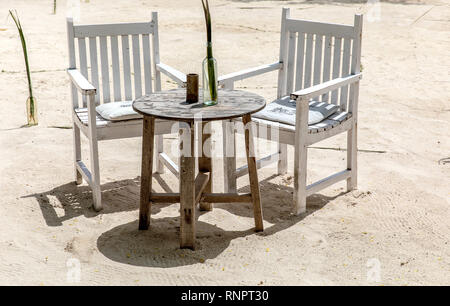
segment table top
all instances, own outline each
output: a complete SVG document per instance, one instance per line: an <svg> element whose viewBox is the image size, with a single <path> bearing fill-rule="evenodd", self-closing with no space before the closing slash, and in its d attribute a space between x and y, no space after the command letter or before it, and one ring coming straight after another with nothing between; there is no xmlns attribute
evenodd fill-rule
<svg viewBox="0 0 450 306"><path fill-rule="evenodd" d="M157 118L179 121L183 121L204 120L209 121L230 119L240 117L260 111L265 107L266 103L264 98L256 94L250 92L237 90L219 90L218 95L218 104L211 106L204 106L202 100L202 93L199 89L199 102L191 104L186 103L186 89L173 89L175 90L162 91L140 97L133 102L133 109L140 114Z"/></svg>

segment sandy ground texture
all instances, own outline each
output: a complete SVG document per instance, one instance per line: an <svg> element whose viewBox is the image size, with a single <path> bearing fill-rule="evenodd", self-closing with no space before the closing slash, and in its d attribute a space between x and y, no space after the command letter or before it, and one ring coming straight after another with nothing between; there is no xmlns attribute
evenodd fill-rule
<svg viewBox="0 0 450 306"><path fill-rule="evenodd" d="M78 260L81 271L79 284L168 285L338 285L391 285L450 284L450 165L438 161L450 156L450 1L381 1L379 16L365 19L362 58L364 79L361 85L359 115L359 190L346 194L343 182L308 198L308 212L298 217L289 214L293 189L293 149L289 155L289 174L277 177L273 168L261 169L260 175L266 232L254 234L252 211L249 205L218 204L211 213L199 213L197 251L179 250L178 204L153 206L151 231L137 231L141 140L131 139L100 143L102 186L105 209L99 213L93 212L90 190L86 184L76 187L73 182L71 115L68 80L64 71L68 63L65 20L67 3L59 1L56 15L52 14L52 1L0 0L0 7L0 284L54 285L73 284ZM292 17L351 24L355 13L368 11L364 1L235 1L212 0L216 56L221 74L276 61L278 56L281 7L292 7ZM80 4L80 23L127 22L149 20L151 11L159 11L160 25L161 57L163 61L185 72L199 72L204 50L204 24L200 1L165 0L115 1L91 0ZM309 150L308 182L311 182L345 167L345 135L317 144ZM17 9L26 33L35 95L39 104L40 126L24 129L27 86L21 47L16 30L6 11L12 8ZM276 96L276 72L236 84L237 88L254 91L271 100ZM167 173L154 178L154 190L176 190L179 184L173 175ZM222 159L215 161L215 190L222 190ZM238 180L240 192L248 190L248 177ZM216 149L220 150L221 139L219 128L215 136ZM174 83L164 79L164 88L174 88ZM83 139L83 155L88 156L87 141ZM174 137L168 136L166 142L170 143Z"/></svg>

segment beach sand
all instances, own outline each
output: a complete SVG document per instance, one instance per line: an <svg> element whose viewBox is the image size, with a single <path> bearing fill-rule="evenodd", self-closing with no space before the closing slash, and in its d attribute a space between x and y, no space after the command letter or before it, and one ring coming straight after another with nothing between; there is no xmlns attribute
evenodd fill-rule
<svg viewBox="0 0 450 306"><path fill-rule="evenodd" d="M364 78L361 84L359 111L359 183L357 191L346 193L344 181L308 198L307 214L290 216L293 187L293 148L289 148L289 174L277 177L274 167L259 170L264 214L265 233L255 233L251 205L217 204L212 212L199 212L197 251L179 249L179 205L153 205L151 231L137 231L141 142L139 138L99 143L104 210L97 214L93 209L91 193L88 185L75 186L72 157L71 103L67 76L66 3L59 0L56 16L52 14L52 1L1 0L0 8L0 284L41 285L324 285L450 285L450 165L438 161L450 156L450 6L448 1L387 1L381 3L380 15L369 14L364 23L362 61ZM292 17L339 23L352 24L354 13L367 13L368 7L360 1L234 1L212 0L215 54L221 75L278 60L281 7L290 7ZM79 23L132 22L150 20L152 11L159 11L161 60L184 72L199 72L205 52L204 21L200 1L164 0L116 1L92 0L80 5ZM346 139L344 134L313 146L309 151L308 183L344 168ZM6 10L14 8L18 11L28 44L33 86L39 109L39 126L26 129L25 102L28 96L22 51L17 31ZM269 74L236 83L236 88L261 93L269 102L275 98L277 73ZM155 191L178 190L178 180L168 172L154 178ZM223 190L222 159L215 159L215 191ZM249 191L248 176L238 180L239 191ZM78 262L81 270L79 282L70 277ZM218 128L214 137L217 152L221 145L221 132ZM83 138L83 157L89 156L87 140ZM174 88L176 84L164 78L163 88ZM167 148L175 137L166 136Z"/></svg>

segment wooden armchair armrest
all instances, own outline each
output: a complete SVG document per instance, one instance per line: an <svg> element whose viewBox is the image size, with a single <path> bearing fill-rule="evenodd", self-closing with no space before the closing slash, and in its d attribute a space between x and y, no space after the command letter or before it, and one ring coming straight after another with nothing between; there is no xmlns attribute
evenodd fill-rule
<svg viewBox="0 0 450 306"><path fill-rule="evenodd" d="M279 62L275 62L275 63L260 66L252 68L229 74L219 77L218 81L220 85L224 85L226 83L233 82L245 79L259 75L269 72L281 69L283 65L283 64Z"/></svg>
<svg viewBox="0 0 450 306"><path fill-rule="evenodd" d="M72 82L77 88L80 93L84 95L87 95L96 94L96 88L81 74L79 70L75 69L68 69L67 72Z"/></svg>
<svg viewBox="0 0 450 306"><path fill-rule="evenodd" d="M362 73L357 73L359 74L352 75L345 77L341 78L337 78L323 83L306 88L295 92L290 95L290 98L293 100L309 101L310 99L326 93L347 85L357 82L362 79Z"/></svg>
<svg viewBox="0 0 450 306"><path fill-rule="evenodd" d="M156 64L156 69L162 73L163 73L176 82L182 87L186 87L186 78L187 80L186 74L185 74L174 68L170 66L163 63L158 63L160 64Z"/></svg>

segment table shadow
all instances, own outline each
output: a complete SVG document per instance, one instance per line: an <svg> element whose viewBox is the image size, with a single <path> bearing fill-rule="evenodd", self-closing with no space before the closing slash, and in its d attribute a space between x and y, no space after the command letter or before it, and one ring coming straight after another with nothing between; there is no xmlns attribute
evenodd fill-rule
<svg viewBox="0 0 450 306"><path fill-rule="evenodd" d="M180 221L179 217L169 217L159 218L153 215L149 231L138 231L138 221L120 225L100 235L97 241L98 250L108 258L114 261L135 266L156 267L166 268L183 266L201 263L206 260L215 258L228 248L232 240L252 235L269 236L293 226L309 215L320 209L341 194L331 197L327 197L319 194L309 197L307 201L307 212L296 217L290 213L292 200L293 188L271 183L272 176L261 182L263 212L266 223L265 232L255 233L253 226L245 230L237 231L225 230L215 225L197 220L196 225L197 234L195 251L179 249L179 227ZM214 209L223 209L235 215L244 217L253 218L253 212L252 205L220 204L214 204ZM253 251L249 246L249 250L239 250L250 255ZM271 197L264 197L264 192L272 192ZM197 218L202 214L215 212L201 212L197 210ZM248 186L241 189L240 192L248 192ZM249 258L244 256L242 264ZM270 200L275 197L276 201Z"/></svg>

